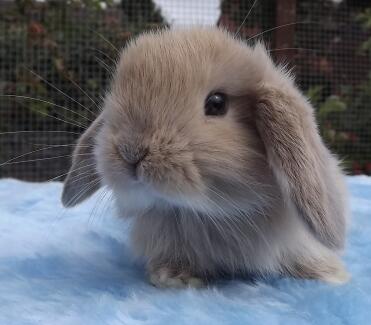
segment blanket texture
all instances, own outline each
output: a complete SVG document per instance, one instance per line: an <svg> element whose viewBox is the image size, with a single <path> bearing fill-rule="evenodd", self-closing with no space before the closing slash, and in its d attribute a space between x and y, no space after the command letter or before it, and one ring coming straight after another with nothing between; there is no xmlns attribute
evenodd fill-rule
<svg viewBox="0 0 371 325"><path fill-rule="evenodd" d="M348 245L344 255L344 260L353 278L345 286L335 287L314 281L305 281L289 279L276 279L260 281L254 284L241 281L224 281L206 289L163 290L157 289L148 284L142 266L133 260L127 240L128 226L125 221L114 217L114 212L108 201L100 200L101 193L80 206L70 210L63 209L59 201L62 183L34 184L11 180L0 180L0 325L25 324L183 324L332 324L371 324L371 178L360 176L347 178L351 195L351 205L353 218L349 233Z"/></svg>

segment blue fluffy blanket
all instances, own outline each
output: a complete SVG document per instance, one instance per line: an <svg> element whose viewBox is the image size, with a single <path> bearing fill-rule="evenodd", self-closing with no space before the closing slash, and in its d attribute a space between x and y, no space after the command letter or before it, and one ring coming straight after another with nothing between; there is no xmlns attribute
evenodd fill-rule
<svg viewBox="0 0 371 325"><path fill-rule="evenodd" d="M223 282L207 289L163 290L157 289L148 284L142 267L134 263L127 245L127 226L124 221L115 218L109 205L98 200L99 195L73 210L64 210L59 201L62 185L58 183L33 184L10 180L0 180L0 325L25 324L173 324L341 324L371 324L371 177L348 177L348 183L352 194L351 203L353 219L344 260L353 277L349 283L340 287L334 287L314 281L304 281L289 279L262 281L255 284L239 281Z"/></svg>

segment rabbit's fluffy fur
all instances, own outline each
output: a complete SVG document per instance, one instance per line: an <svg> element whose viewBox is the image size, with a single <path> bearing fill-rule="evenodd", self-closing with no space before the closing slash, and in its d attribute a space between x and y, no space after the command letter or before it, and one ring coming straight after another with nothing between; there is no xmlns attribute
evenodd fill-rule
<svg viewBox="0 0 371 325"><path fill-rule="evenodd" d="M66 180L62 201L67 206L75 205L89 196L103 184L113 191L121 216L133 218L132 241L135 252L146 259L151 282L158 286L199 286L206 280L223 275L236 276L249 274L262 275L275 274L317 279L335 283L345 282L348 276L338 256L344 244L347 214L347 197L342 174L337 161L324 145L318 133L312 107L296 87L292 78L283 68L276 67L261 44L251 47L222 30L215 28L195 28L184 30L165 30L144 34L134 40L123 50L101 114L81 137L75 150L71 170ZM204 112L205 99L212 92L222 92L228 97L228 110L225 116L206 116Z"/></svg>

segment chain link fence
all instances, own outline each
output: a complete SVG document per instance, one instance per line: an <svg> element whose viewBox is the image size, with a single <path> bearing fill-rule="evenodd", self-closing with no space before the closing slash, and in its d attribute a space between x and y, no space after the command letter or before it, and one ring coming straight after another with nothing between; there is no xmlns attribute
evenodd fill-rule
<svg viewBox="0 0 371 325"><path fill-rule="evenodd" d="M69 167L71 151L78 135L94 118L98 111L119 51L130 38L145 30L176 24L215 24L236 32L240 27L240 33L249 43L263 38L276 62L285 62L295 71L298 84L316 106L320 130L327 144L343 159L345 167L350 174L371 173L371 5L366 1L314 0L264 0L252 1L229 0L191 1L170 0L146 1L100 1L96 0L74 1L46 1L40 2L28 0L8 1L0 0L0 177L13 177L33 181L41 181L63 178ZM251 9L250 15L241 28L241 23Z"/></svg>

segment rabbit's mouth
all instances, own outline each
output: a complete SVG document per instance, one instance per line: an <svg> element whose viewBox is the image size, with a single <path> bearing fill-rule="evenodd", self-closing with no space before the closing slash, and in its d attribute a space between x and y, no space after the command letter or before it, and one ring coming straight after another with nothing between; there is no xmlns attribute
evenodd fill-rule
<svg viewBox="0 0 371 325"><path fill-rule="evenodd" d="M193 200L204 190L198 170L191 161L187 161L185 157L177 157L173 159L169 155L165 161L161 159L154 154L149 154L134 167L133 176L134 179L152 192L155 196L160 197L171 203L187 200Z"/></svg>
<svg viewBox="0 0 371 325"><path fill-rule="evenodd" d="M124 200L128 206L133 205L125 199L136 200L155 203L164 203L171 206L177 206L188 207L192 206L199 201L205 191L205 187L202 180L198 169L192 160L192 155L185 151L181 153L174 154L168 153L164 154L157 150L147 150L146 154L128 155L118 154L117 149L110 154L100 151L97 155L97 159L98 172L107 186L117 193L117 196ZM109 155L110 159L103 158ZM108 148L101 145L100 148ZM147 208L148 204L144 204Z"/></svg>

